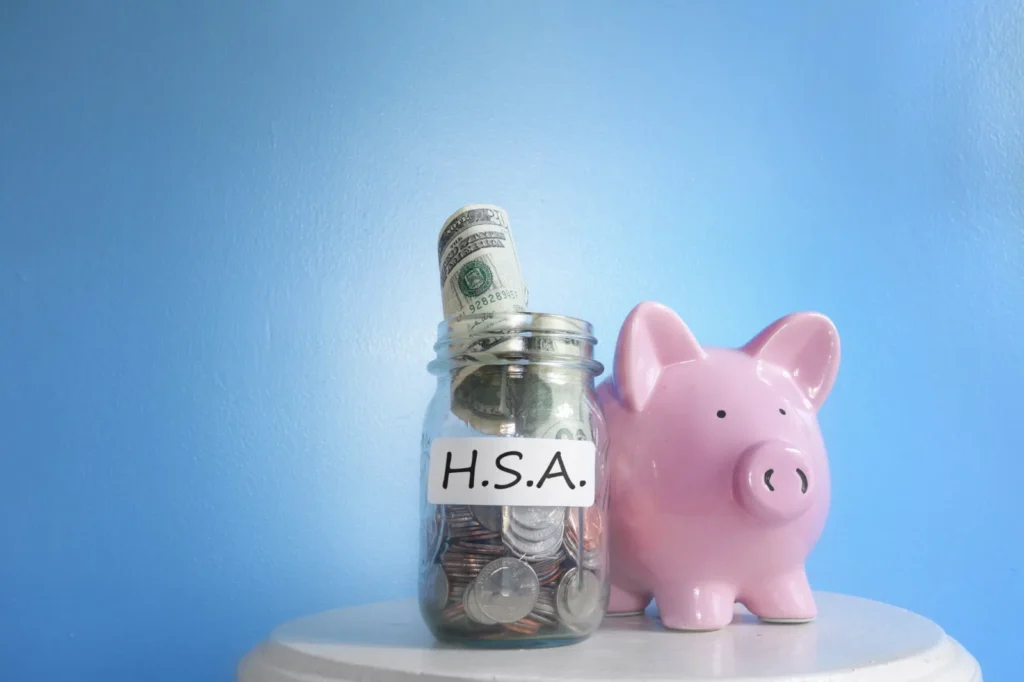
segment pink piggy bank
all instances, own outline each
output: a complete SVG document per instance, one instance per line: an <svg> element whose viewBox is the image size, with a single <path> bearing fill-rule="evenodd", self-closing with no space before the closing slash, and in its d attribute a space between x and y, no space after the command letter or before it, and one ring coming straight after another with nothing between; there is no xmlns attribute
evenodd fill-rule
<svg viewBox="0 0 1024 682"><path fill-rule="evenodd" d="M796 313L777 320L740 349L702 348L683 321L667 307L649 301L634 308L624 323L617 344L612 377L597 389L609 433L611 580L610 615L642 612L655 598L664 626L677 630L713 630L730 624L737 600L764 621L803 622L816 617L816 607L803 564L824 528L830 501L830 482L826 451L815 416L833 386L839 365L840 345L837 329L827 317L814 313Z"/></svg>

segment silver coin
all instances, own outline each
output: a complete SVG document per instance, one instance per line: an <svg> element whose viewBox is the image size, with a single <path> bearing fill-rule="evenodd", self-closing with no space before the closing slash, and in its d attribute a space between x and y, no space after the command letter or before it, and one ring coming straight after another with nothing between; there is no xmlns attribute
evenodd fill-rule
<svg viewBox="0 0 1024 682"><path fill-rule="evenodd" d="M503 535L503 540L514 552L531 560L553 557L558 551L562 544L562 539L561 535L552 536L551 538L536 542L530 542L511 533L507 533Z"/></svg>
<svg viewBox="0 0 1024 682"><path fill-rule="evenodd" d="M588 570L595 571L600 569L602 562L602 558L600 553L592 553L584 552L581 556L574 550L572 551L567 551L567 554L575 564Z"/></svg>
<svg viewBox="0 0 1024 682"><path fill-rule="evenodd" d="M541 593L534 607L534 612L549 615L556 615L557 611L556 601L556 597L553 591L549 589L542 589Z"/></svg>
<svg viewBox="0 0 1024 682"><path fill-rule="evenodd" d="M588 625L591 621L600 611L601 583L594 573L585 570L581 572L576 568L571 568L562 578L557 589L556 604L559 620L569 627L578 627Z"/></svg>
<svg viewBox="0 0 1024 682"><path fill-rule="evenodd" d="M518 537L529 542L538 542L550 539L551 537L560 536L564 533L564 526L561 524L553 524L545 528L539 529L533 529L515 524L509 523L509 531Z"/></svg>
<svg viewBox="0 0 1024 682"><path fill-rule="evenodd" d="M474 588L474 583L472 582L465 586L462 596L462 600L465 612L468 618L479 624L486 625L491 625L496 624L496 621L490 618L480 610L480 605L476 598Z"/></svg>
<svg viewBox="0 0 1024 682"><path fill-rule="evenodd" d="M494 561L483 568L475 581L472 593L481 612L498 623L513 623L530 614L538 598L540 587L537 575L529 565L516 559L506 557Z"/></svg>
<svg viewBox="0 0 1024 682"><path fill-rule="evenodd" d="M545 543L508 543L511 555L526 561L533 563L549 559L564 559L565 555L561 544L548 544L546 540Z"/></svg>
<svg viewBox="0 0 1024 682"><path fill-rule="evenodd" d="M510 508L510 518L518 525L531 529L544 529L563 521L565 517L565 511L563 507L542 507L521 506Z"/></svg>
<svg viewBox="0 0 1024 682"><path fill-rule="evenodd" d="M461 596L461 600L465 614L472 621L476 622L476 615L473 604L471 604L472 588L472 582L470 582L463 587Z"/></svg>
<svg viewBox="0 0 1024 682"><path fill-rule="evenodd" d="M491 531L497 532L502 529L503 513L503 507L499 506L481 505L474 505L471 509L472 515L479 524Z"/></svg>
<svg viewBox="0 0 1024 682"><path fill-rule="evenodd" d="M553 615L548 615L535 612L531 614L530 619L536 621L542 625L549 626L557 626L558 624L557 617Z"/></svg>
<svg viewBox="0 0 1024 682"><path fill-rule="evenodd" d="M446 573L440 565L434 564L427 569L423 579L423 593L425 601L428 607L434 610L441 610L446 606L449 596L449 582Z"/></svg>

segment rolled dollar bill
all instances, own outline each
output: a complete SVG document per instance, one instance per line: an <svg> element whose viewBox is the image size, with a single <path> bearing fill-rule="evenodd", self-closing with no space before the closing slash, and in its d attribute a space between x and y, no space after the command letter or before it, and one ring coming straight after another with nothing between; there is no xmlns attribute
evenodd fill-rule
<svg viewBox="0 0 1024 682"><path fill-rule="evenodd" d="M483 204L463 206L445 221L438 238L438 257L444 317L448 319L476 313L497 312L520 312L526 310L528 295L512 236L507 212L500 207Z"/></svg>
<svg viewBox="0 0 1024 682"><path fill-rule="evenodd" d="M458 370L452 380L452 409L457 416L480 432L494 435L503 434L513 416L514 400L506 366L485 364L501 353L521 351L524 341L509 333L504 314L526 311L528 295L512 236L507 212L496 205L474 204L460 208L445 221L438 236L438 259L444 318L453 322L461 337L472 336L474 340L463 352L463 357L472 365Z"/></svg>

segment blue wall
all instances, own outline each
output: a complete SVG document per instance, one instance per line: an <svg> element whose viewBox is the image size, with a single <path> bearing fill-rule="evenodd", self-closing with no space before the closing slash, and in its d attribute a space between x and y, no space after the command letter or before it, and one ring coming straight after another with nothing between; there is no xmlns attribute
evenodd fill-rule
<svg viewBox="0 0 1024 682"><path fill-rule="evenodd" d="M637 301L654 298L676 307L705 343L739 344L783 312L814 308L834 317L844 340L844 364L822 420L835 472L835 511L809 566L813 585L898 603L936 620L980 657L990 680L1006 679L1022 658L1016 617L1023 606L1024 442L1020 419L1024 356L1024 11L1016 2L678 3L622 3L62 2L6 1L0 10L0 680L229 680L237 659L279 621L330 607L412 595L416 542L419 427L432 385L425 369L440 308L434 253L439 223L463 202L495 202L508 208L535 309L579 315L596 323L608 362L619 323Z"/></svg>

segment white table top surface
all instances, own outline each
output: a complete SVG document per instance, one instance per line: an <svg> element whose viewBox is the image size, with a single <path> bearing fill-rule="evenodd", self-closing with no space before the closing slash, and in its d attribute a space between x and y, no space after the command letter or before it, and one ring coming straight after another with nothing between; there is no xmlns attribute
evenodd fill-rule
<svg viewBox="0 0 1024 682"><path fill-rule="evenodd" d="M761 623L738 605L733 623L723 630L704 633L687 633L663 629L653 608L644 616L608 617L595 635L581 643L556 648L499 650L466 649L438 644L422 623L415 600L386 602L329 611L283 624L242 660L238 668L238 682L316 682L337 681L384 682L442 682L450 680L510 682L655 681L746 680L800 682L982 682L981 672L975 659L937 625L914 613L878 602L831 593L818 593L819 617L814 623L795 625Z"/></svg>

